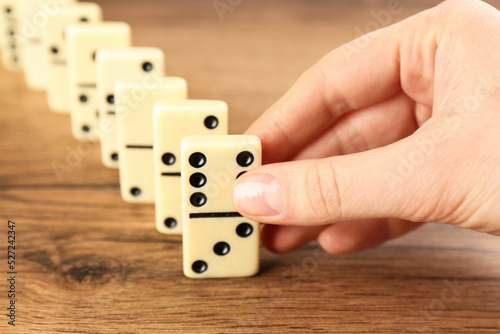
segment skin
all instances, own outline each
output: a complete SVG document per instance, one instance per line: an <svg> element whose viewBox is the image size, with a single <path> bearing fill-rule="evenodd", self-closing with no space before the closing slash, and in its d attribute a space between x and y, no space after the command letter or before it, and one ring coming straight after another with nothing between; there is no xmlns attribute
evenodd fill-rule
<svg viewBox="0 0 500 334"><path fill-rule="evenodd" d="M290 90L252 125L246 133L261 137L265 165L243 175L234 186L233 200L239 212L248 218L264 223L262 234L263 243L269 250L285 254L315 239L328 252L336 255L368 249L405 234L426 222L436 222L500 236L500 42L500 12L486 3L475 0L450 0L397 24L374 32L332 51L302 75Z"/></svg>

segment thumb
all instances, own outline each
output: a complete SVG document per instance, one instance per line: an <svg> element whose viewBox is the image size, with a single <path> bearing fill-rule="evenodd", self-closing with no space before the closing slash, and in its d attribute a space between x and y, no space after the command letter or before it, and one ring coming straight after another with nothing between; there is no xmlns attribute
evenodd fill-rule
<svg viewBox="0 0 500 334"><path fill-rule="evenodd" d="M419 149L414 135L386 147L350 155L338 156L317 160L305 160L265 165L243 175L236 183L233 190L233 201L238 211L246 217L264 223L287 225L321 225L343 221L371 218L386 218L390 217L423 222L433 218L428 215L436 210L433 198L439 198L440 189L444 188L444 179L432 176L440 169L435 169L435 152L427 156L423 153L419 155L420 159L427 160L414 165L409 160L408 173L399 173L397 166L408 157L415 160ZM435 196L431 196L430 192L434 192ZM438 184L441 179L443 185Z"/></svg>

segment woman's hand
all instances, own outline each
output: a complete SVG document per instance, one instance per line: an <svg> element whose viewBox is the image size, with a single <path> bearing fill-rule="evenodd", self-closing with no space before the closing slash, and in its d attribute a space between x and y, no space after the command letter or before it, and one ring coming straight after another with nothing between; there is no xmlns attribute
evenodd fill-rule
<svg viewBox="0 0 500 334"><path fill-rule="evenodd" d="M247 217L265 224L262 233L265 246L276 253L288 252L316 238L326 251L338 254L358 251L376 246L390 239L400 236L417 227L423 222L439 222L500 236L500 12L483 2L474 0L451 0L399 23L364 36L331 52L305 73L285 95L251 126L247 133L261 137L265 165L240 177L234 189L234 202L240 212Z"/></svg>

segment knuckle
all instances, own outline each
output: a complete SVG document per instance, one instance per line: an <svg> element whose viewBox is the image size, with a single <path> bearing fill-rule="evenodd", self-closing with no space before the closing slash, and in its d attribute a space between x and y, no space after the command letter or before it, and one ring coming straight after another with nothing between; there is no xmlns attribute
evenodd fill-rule
<svg viewBox="0 0 500 334"><path fill-rule="evenodd" d="M337 179L337 175L331 164L326 162L321 161L313 163L305 170L305 184L307 197L309 206L318 223L329 222L333 220L342 220L342 204Z"/></svg>
<svg viewBox="0 0 500 334"><path fill-rule="evenodd" d="M454 216L447 217L445 223L453 224L461 228L475 230L479 232L488 233L495 235L498 235L498 229L500 225L495 227L490 218L492 212L499 212L496 208L497 205L495 200L489 197L488 193L477 189L472 191L471 191L462 199L454 212Z"/></svg>
<svg viewBox="0 0 500 334"><path fill-rule="evenodd" d="M454 30L470 30L471 24L485 24L485 18L488 17L491 12L487 7L483 1L477 0L448 0L437 6L437 16L441 21L445 23Z"/></svg>

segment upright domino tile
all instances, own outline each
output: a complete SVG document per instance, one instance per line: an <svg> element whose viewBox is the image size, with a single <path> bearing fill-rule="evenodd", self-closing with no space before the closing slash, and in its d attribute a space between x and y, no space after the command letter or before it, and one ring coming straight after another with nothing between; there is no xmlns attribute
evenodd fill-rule
<svg viewBox="0 0 500 334"><path fill-rule="evenodd" d="M185 136L202 135L228 135L228 117L227 104L221 101L185 100L187 101L170 101L160 102L155 105L154 116L154 146L156 198L156 228L160 233L171 234L182 234L181 172L181 141Z"/></svg>
<svg viewBox="0 0 500 334"><path fill-rule="evenodd" d="M69 73L68 73L65 31L68 26L80 24L92 24L102 21L102 14L101 9L97 4L91 3L76 3L74 4L61 7L57 13L49 18L42 35L42 44L48 60L47 67L48 74L47 89L47 95L49 107L52 111L59 113L70 113L70 96Z"/></svg>
<svg viewBox="0 0 500 334"><path fill-rule="evenodd" d="M155 188L153 142L153 116L154 106L156 102L167 100L183 100L187 98L187 85L185 79L173 77L160 78L155 82L146 83L131 81L119 81L116 87L115 96L118 131L120 166L119 170L121 194L123 199L127 202L136 203L155 203Z"/></svg>
<svg viewBox="0 0 500 334"><path fill-rule="evenodd" d="M261 165L261 143L257 136L233 135L231 136L197 136L184 138L181 143L181 171L183 210L183 260L184 274L191 278L236 277L254 276L259 270L259 224L242 217L235 209L232 199L232 189L237 178L247 171Z"/></svg>
<svg viewBox="0 0 500 334"><path fill-rule="evenodd" d="M5 68L10 71L19 71L22 69L22 65L19 48L18 33L19 35L19 9L18 2L21 0L0 0L0 47L2 55L2 62Z"/></svg>
<svg viewBox="0 0 500 334"><path fill-rule="evenodd" d="M164 53L159 49L155 48L135 47L130 48L100 49L97 55L97 95L100 127L101 131L101 159L104 165L109 168L118 168L119 160L118 130L117 129L114 96L115 86L118 80L126 74L127 80L147 83L154 82L164 75Z"/></svg>
<svg viewBox="0 0 500 334"><path fill-rule="evenodd" d="M120 22L103 22L96 24L71 26L67 28L66 33L67 58L69 74L70 92L70 107L72 131L74 138L81 140L98 140L100 136L100 129L98 129L98 119L97 110L98 106L96 85L97 81L96 55L99 48L108 47L126 47L131 45L131 30L128 24Z"/></svg>
<svg viewBox="0 0 500 334"><path fill-rule="evenodd" d="M47 58L47 54L43 48L41 39L43 32L50 17L57 14L63 6L73 3L77 0L61 0L53 1L31 0L19 0L20 24L20 34L21 54L26 83L29 88L35 90L45 90L47 85L48 78L47 67L48 62Z"/></svg>

